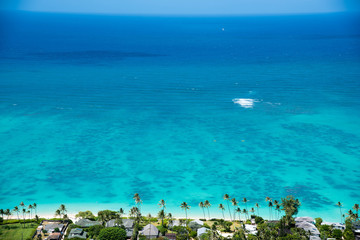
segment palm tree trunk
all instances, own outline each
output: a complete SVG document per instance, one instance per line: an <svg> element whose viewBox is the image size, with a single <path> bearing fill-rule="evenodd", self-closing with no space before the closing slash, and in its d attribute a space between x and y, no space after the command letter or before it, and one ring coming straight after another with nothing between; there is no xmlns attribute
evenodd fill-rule
<svg viewBox="0 0 360 240"><path fill-rule="evenodd" d="M339 223L342 223L342 214L341 207L339 207L340 211L341 218L341 222Z"/></svg>
<svg viewBox="0 0 360 240"><path fill-rule="evenodd" d="M225 220L224 211L223 209L222 212L224 221Z"/></svg>
<svg viewBox="0 0 360 240"><path fill-rule="evenodd" d="M204 217L204 219L206 219L205 214L204 208L202 208Z"/></svg>
<svg viewBox="0 0 360 240"><path fill-rule="evenodd" d="M230 209L229 205L229 201L227 202L228 204L229 213L230 217L230 221L232 221L232 218Z"/></svg>
<svg viewBox="0 0 360 240"><path fill-rule="evenodd" d="M208 217L210 221L210 217L209 208L207 206L208 213Z"/></svg>

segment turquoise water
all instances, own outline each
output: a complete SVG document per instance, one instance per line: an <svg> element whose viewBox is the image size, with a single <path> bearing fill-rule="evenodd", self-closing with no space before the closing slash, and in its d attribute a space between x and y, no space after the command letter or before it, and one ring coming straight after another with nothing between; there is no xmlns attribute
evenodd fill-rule
<svg viewBox="0 0 360 240"><path fill-rule="evenodd" d="M28 204L37 202L40 213L54 212L61 203L65 203L71 212L90 209L94 211L105 208L129 210L133 204L132 195L139 192L143 202L143 212L155 214L158 210L157 203L161 198L167 201L167 210L179 218L185 215L178 206L184 201L191 205L190 216L201 216L202 212L197 206L200 201L208 200L213 204L211 215L220 217L222 212L216 208L225 192L239 199L245 197L250 200L248 207L258 202L261 206L260 213L267 217L266 196L276 199L292 194L302 201L300 215L322 216L329 220L340 221L335 203L341 200L346 210L359 201L360 172L360 109L359 105L360 47L359 17L352 15L329 15L288 17L172 18L69 15L22 13L3 13L0 64L0 158L2 170L0 177L0 208L11 208L22 201Z"/></svg>

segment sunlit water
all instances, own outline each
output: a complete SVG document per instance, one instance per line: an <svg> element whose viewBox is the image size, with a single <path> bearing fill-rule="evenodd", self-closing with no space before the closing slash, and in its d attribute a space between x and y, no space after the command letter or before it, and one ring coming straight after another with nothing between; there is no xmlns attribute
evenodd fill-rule
<svg viewBox="0 0 360 240"><path fill-rule="evenodd" d="M1 13L0 66L0 159L1 163L0 208L11 208L23 201L27 204L37 202L40 213L54 212L60 203L65 203L71 212L109 208L115 210L121 207L128 211L133 204L132 195L137 191L143 199L143 212L155 214L158 210L157 202L161 199L167 200L167 210L179 218L185 215L178 206L183 200L192 206L188 214L194 218L203 215L197 204L207 199L212 203L210 215L221 217L221 212L217 207L224 193L239 199L245 197L249 199L248 206L252 208L257 201L261 205L260 213L267 217L266 196L277 199L291 194L301 199L302 205L299 215L323 216L328 220L340 220L335 202L342 201L346 211L360 199L360 93L360 30L358 16L332 15L286 17L176 18L69 15L21 13Z"/></svg>

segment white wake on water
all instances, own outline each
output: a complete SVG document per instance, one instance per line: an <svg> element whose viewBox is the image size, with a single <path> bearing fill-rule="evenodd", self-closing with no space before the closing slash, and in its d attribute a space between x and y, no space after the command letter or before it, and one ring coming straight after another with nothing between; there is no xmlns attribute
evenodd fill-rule
<svg viewBox="0 0 360 240"><path fill-rule="evenodd" d="M259 101L255 99L245 98L235 98L231 100L236 104L239 104L241 107L246 108L253 108L255 102L259 102Z"/></svg>

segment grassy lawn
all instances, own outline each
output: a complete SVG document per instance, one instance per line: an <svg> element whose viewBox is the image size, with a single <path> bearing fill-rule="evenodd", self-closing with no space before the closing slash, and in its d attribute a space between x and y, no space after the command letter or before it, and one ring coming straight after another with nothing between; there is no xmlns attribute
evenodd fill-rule
<svg viewBox="0 0 360 240"><path fill-rule="evenodd" d="M17 239L21 240L22 239L26 240L31 238L38 225L39 224L33 223L26 223L25 227L24 229L22 224L16 223L17 224L12 224L0 225L0 239L3 240L12 240Z"/></svg>

